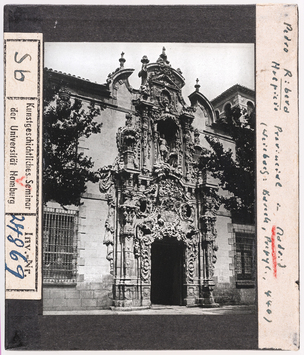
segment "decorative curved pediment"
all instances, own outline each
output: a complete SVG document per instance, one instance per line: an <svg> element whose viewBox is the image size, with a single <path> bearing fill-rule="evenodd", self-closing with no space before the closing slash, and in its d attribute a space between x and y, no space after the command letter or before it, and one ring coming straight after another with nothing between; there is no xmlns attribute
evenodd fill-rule
<svg viewBox="0 0 304 355"><path fill-rule="evenodd" d="M206 113L206 115L210 118L209 121L211 122L215 122L215 112L213 107L210 101L200 92L199 93L198 88L196 91L189 95L189 99L191 103L191 107L196 108L194 107L199 107L202 111Z"/></svg>
<svg viewBox="0 0 304 355"><path fill-rule="evenodd" d="M185 84L184 78L182 76L178 71L174 69L169 65L165 65L160 61L155 62L157 63L152 63L147 65L148 76L147 77L147 82L151 84L154 83L163 86L167 86L175 90L180 90Z"/></svg>
<svg viewBox="0 0 304 355"><path fill-rule="evenodd" d="M121 56L121 58L119 58L120 65L121 66L111 73L108 74L107 81L107 85L111 93L112 98L117 99L117 91L120 85L125 84L129 92L131 93L135 90L130 86L129 79L130 75L134 72L134 69L132 69L124 68L124 64L126 61L125 57L124 59L124 54L122 51Z"/></svg>

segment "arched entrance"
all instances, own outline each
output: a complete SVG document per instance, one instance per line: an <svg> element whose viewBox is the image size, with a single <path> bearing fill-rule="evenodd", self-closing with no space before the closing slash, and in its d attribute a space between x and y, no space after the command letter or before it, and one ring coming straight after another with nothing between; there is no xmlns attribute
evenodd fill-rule
<svg viewBox="0 0 304 355"><path fill-rule="evenodd" d="M151 246L151 304L176 305L183 305L185 296L183 288L184 274L184 262L185 248L183 242L179 241L175 238L167 237L161 240L156 239Z"/></svg>

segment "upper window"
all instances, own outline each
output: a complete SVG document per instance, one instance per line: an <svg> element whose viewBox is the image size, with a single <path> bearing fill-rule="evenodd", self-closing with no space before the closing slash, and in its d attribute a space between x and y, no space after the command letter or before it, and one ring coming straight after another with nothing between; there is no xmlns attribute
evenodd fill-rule
<svg viewBox="0 0 304 355"><path fill-rule="evenodd" d="M254 104L250 101L248 101L247 104L247 112L249 116L253 111L254 109Z"/></svg>
<svg viewBox="0 0 304 355"><path fill-rule="evenodd" d="M77 213L76 211L45 207L43 213L43 280L47 283L70 283L76 282L76 263L77 251L76 224Z"/></svg>
<svg viewBox="0 0 304 355"><path fill-rule="evenodd" d="M224 109L225 115L228 116L231 114L232 107L230 103L226 103L228 104L225 104Z"/></svg>

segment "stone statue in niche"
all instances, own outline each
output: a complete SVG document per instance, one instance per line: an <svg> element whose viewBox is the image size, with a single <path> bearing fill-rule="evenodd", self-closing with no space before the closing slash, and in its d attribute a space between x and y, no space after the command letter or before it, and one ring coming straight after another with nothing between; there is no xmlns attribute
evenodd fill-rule
<svg viewBox="0 0 304 355"><path fill-rule="evenodd" d="M169 106L170 102L168 97L166 96L164 96L162 101L163 107L164 105L165 112L169 112Z"/></svg>
<svg viewBox="0 0 304 355"><path fill-rule="evenodd" d="M178 157L176 152L174 151L169 155L168 164L175 168L179 167L178 166Z"/></svg>
<svg viewBox="0 0 304 355"><path fill-rule="evenodd" d="M164 134L162 134L159 139L159 147L161 158L163 162L166 162L168 155L168 147L166 139Z"/></svg>
<svg viewBox="0 0 304 355"><path fill-rule="evenodd" d="M168 91L167 90L163 90L160 95L159 100L161 106L164 110L164 112L168 113L170 111L171 107L171 97Z"/></svg>

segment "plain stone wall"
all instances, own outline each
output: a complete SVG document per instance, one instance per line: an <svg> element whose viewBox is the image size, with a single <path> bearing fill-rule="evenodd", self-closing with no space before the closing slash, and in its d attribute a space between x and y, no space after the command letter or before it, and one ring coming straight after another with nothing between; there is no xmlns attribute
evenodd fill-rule
<svg viewBox="0 0 304 355"><path fill-rule="evenodd" d="M74 310L107 309L112 305L112 288L113 278L110 274L110 262L106 259L107 251L107 247L103 243L105 228L104 227L108 212L108 206L103 194L99 190L99 183L88 183L87 190L82 201L82 205L78 207L72 206L65 206L79 211L77 238L77 282L75 286L48 285L44 285L43 292L43 307L45 311ZM125 113L121 112L116 112L110 109L105 109L97 120L103 123L100 134L94 134L88 139L82 139L79 143L79 151L92 158L94 162L94 170L113 163L117 155L116 134L118 127L124 126L125 120ZM51 202L47 206L61 208L57 203Z"/></svg>
<svg viewBox="0 0 304 355"><path fill-rule="evenodd" d="M74 310L107 309L112 305L112 289L113 277L109 274L110 270L110 264L106 257L107 247L103 244L104 230L104 224L108 213L107 202L103 200L83 199L83 205L79 207L79 218L77 238L78 238L77 249L77 282L75 286L48 285L44 285L43 292L43 309L47 311ZM51 203L53 207L57 204Z"/></svg>
<svg viewBox="0 0 304 355"><path fill-rule="evenodd" d="M112 304L112 287L113 279L112 275L105 275L100 278L101 282L78 282L77 285L68 287L60 286L44 286L43 291L43 311L58 311L81 310L88 310L109 309Z"/></svg>
<svg viewBox="0 0 304 355"><path fill-rule="evenodd" d="M219 249L216 253L217 259L215 266L214 278L215 282L214 297L215 301L221 305L226 304L254 304L256 299L256 287L242 288L238 288L236 285L234 262L234 246L231 240L231 234L229 231L228 226L231 220L227 212L225 213L223 209L220 209L220 213L217 217L216 227L217 231L217 241Z"/></svg>
<svg viewBox="0 0 304 355"><path fill-rule="evenodd" d="M116 135L119 127L124 127L126 119L126 113L110 108L106 108L101 112L100 117L96 118L96 122L102 123L101 132L97 134L93 134L87 139L82 138L79 143L79 147L83 149L83 153L91 157L94 164L94 169L100 168L104 166L113 164L114 161L118 154L116 139ZM88 188L88 192L91 192Z"/></svg>
<svg viewBox="0 0 304 355"><path fill-rule="evenodd" d="M106 201L90 199L84 199L84 205L80 207L79 215L78 238L78 274L79 276L83 275L84 282L101 282L101 276L110 272L110 265L108 260L106 260L107 248L103 243L105 228L104 226L108 211L107 203Z"/></svg>
<svg viewBox="0 0 304 355"><path fill-rule="evenodd" d="M216 276L215 281L216 286L213 293L215 302L221 305L230 304L228 305L238 304L251 305L256 302L256 287L248 288L237 288L236 285L235 277L232 277L230 283L219 283Z"/></svg>
<svg viewBox="0 0 304 355"><path fill-rule="evenodd" d="M247 288L243 288L239 290L241 299L241 303L244 304L254 304L256 300L256 288L251 288L245 289Z"/></svg>
<svg viewBox="0 0 304 355"><path fill-rule="evenodd" d="M229 216L222 215L218 215L216 223L217 237L216 241L218 245L218 251L216 251L217 260L215 264L215 271L214 276L218 278L218 282L224 284L230 282L230 279L233 275L233 270L231 270L231 265L233 258L232 251L232 247L233 246L229 245L228 239L230 235L228 233L228 224L231 220Z"/></svg>

